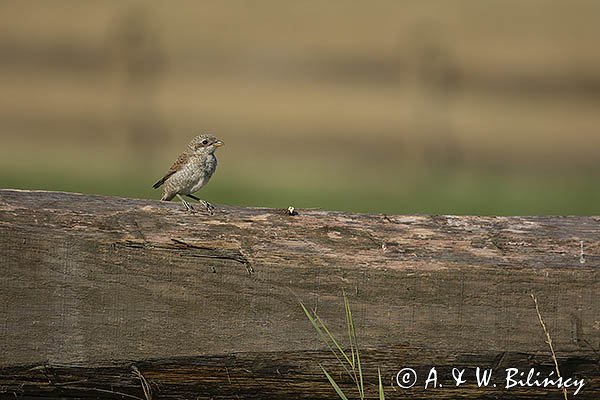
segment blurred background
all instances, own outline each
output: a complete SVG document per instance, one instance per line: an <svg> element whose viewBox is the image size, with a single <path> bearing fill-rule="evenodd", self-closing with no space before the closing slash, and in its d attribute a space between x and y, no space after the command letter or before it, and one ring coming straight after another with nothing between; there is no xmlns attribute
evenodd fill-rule
<svg viewBox="0 0 600 400"><path fill-rule="evenodd" d="M182 1L160 2L124 1L15 1L0 1L0 187L57 190L158 199L161 195L150 186L164 174L192 137L203 132L212 132L227 144L218 151L219 169L199 196L214 203L285 208L289 205L361 212L483 214L600 214L600 1L457 0L453 1Z"/></svg>

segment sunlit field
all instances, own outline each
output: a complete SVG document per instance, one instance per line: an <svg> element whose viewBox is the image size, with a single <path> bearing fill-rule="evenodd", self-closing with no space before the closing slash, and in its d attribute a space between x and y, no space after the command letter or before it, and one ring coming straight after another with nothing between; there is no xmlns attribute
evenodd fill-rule
<svg viewBox="0 0 600 400"><path fill-rule="evenodd" d="M227 144L218 150L219 166L216 174L199 196L214 203L285 208L289 206L376 213L520 214L600 214L600 54L597 50L599 3L592 1L524 1L464 1L449 2L391 1L367 2L185 2L165 3L59 1L43 3L9 1L0 3L0 187L58 190L159 199L161 194L151 188L195 134L210 131Z"/></svg>

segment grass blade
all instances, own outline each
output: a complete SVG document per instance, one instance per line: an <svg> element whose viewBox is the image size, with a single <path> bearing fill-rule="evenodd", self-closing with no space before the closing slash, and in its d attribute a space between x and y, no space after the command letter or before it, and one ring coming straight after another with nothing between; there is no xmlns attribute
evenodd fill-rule
<svg viewBox="0 0 600 400"><path fill-rule="evenodd" d="M348 400L348 399L339 386L326 370L322 365L321 368L332 386L338 395L342 400Z"/></svg>
<svg viewBox="0 0 600 400"><path fill-rule="evenodd" d="M345 359L348 364L353 368L354 368L354 366L347 354L342 348L339 343L335 340L335 338L328 328L324 321L317 315L316 314L316 318L323 328L340 353Z"/></svg>
<svg viewBox="0 0 600 400"><path fill-rule="evenodd" d="M364 399L365 394L364 393L364 385L363 381L362 368L359 355L358 348L356 348L356 357L358 368L359 377L358 380L358 385L360 397L362 399Z"/></svg>
<svg viewBox="0 0 600 400"><path fill-rule="evenodd" d="M379 383L378 388L379 386L379 400L385 400L384 390L382 382L380 369L378 367L378 375Z"/></svg>
<svg viewBox="0 0 600 400"><path fill-rule="evenodd" d="M356 363L354 351L354 343L352 331L353 331L353 327L351 311L349 306L349 302L347 298L345 291L343 294L346 320L347 324L348 334L352 358L351 366L354 371Z"/></svg>
<svg viewBox="0 0 600 400"><path fill-rule="evenodd" d="M358 390L359 398L365 400L365 390L359 350L355 326L348 298L344 291L344 304L350 348L351 353L349 358L347 353L340 345L325 323L316 312L310 312L300 300L300 304L305 314L320 337L331 351L355 384ZM339 397L343 400L347 400L347 396L343 392L337 383L322 365L318 364ZM381 377L381 372L378 367L378 392L380 400L385 400L384 389ZM346 363L351 367L351 372L347 367Z"/></svg>
<svg viewBox="0 0 600 400"><path fill-rule="evenodd" d="M329 330L324 322L316 313L314 318L311 313L305 306L301 301L300 303L301 307L315 329L323 341L334 355L340 364L353 380L353 381L357 382L351 371L347 368L345 364L331 344L331 341L336 346L338 350L346 360L348 363L350 362L348 357L339 344L335 339L333 335Z"/></svg>
<svg viewBox="0 0 600 400"><path fill-rule="evenodd" d="M347 295L344 292L344 304L347 323L353 363L352 366L353 371L360 398L364 399L365 394L364 389L364 385L362 373L362 369L360 359L356 334L355 327L349 302ZM358 377L356 374L358 368Z"/></svg>

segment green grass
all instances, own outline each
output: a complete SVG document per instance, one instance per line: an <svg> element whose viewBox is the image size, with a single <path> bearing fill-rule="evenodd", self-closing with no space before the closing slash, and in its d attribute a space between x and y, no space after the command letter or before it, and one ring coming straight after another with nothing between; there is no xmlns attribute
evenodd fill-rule
<svg viewBox="0 0 600 400"><path fill-rule="evenodd" d="M404 214L537 215L600 215L600 186L595 175L567 175L521 174L484 171L476 172L460 170L438 170L422 171L412 174L410 170L397 174L380 175L373 171L355 179L353 174L311 180L309 176L288 179L280 170L261 179L252 175L234 175L230 171L220 171L207 186L199 192L200 196L214 203L248 206L286 208L290 205L300 208L318 207L329 210L340 210L354 212ZM156 177L140 173L80 175L75 171L61 171L49 169L39 171L32 169L16 174L5 168L0 175L0 187L7 188L56 190L141 198L158 199L161 192L150 188ZM377 179L367 179L369 174Z"/></svg>
<svg viewBox="0 0 600 400"><path fill-rule="evenodd" d="M344 292L344 306L347 329L349 350L343 348L339 341L331 332L324 321L320 318L318 314L308 310L302 302L299 302L306 316L317 333L319 337L327 346L330 351L335 357L339 364L350 377L355 386L360 399L364 400L366 396L363 374L363 367L361 363L358 342L353 318L348 299ZM347 400L349 398L336 381L323 365L319 365L321 369L338 396L343 400ZM381 378L381 373L378 367L378 394L380 400L385 400L384 390Z"/></svg>

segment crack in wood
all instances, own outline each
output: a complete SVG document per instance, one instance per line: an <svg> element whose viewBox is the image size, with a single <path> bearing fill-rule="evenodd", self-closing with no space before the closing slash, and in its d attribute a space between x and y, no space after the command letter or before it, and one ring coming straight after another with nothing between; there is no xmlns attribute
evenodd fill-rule
<svg viewBox="0 0 600 400"><path fill-rule="evenodd" d="M250 263L246 256L242 255L241 249L238 249L234 255L224 254L205 254L193 253L192 256L202 258L213 259L228 260L237 262L241 264L245 267L248 274L250 275L255 272L253 267ZM181 245L185 248L195 249L200 250L206 250L216 252L221 252L224 250L205 246L200 246L193 244L187 242L180 239L172 238L170 239L175 243Z"/></svg>

